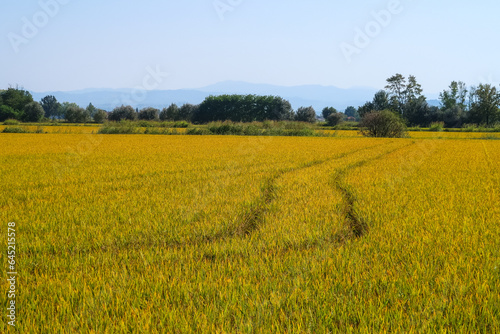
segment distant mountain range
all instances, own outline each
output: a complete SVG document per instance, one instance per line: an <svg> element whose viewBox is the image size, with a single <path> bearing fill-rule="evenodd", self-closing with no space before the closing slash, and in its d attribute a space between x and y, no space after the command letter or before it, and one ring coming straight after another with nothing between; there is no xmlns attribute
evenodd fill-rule
<svg viewBox="0 0 500 334"><path fill-rule="evenodd" d="M153 90L145 91L129 89L88 89L75 91L57 92L31 92L36 102L48 95L54 95L59 102L73 102L85 108L91 102L95 107L110 111L120 105L130 105L136 108L153 107L161 109L175 103L180 106L185 103L200 104L208 95L238 94L276 95L287 99L295 110L302 106L312 106L319 115L323 108L332 106L342 112L349 106L359 107L367 101L371 101L377 90L373 88L358 87L347 89L343 89L332 86L309 85L295 86L291 87L233 81L225 81L201 88L193 89L167 90ZM434 105L437 101L431 100L430 104Z"/></svg>

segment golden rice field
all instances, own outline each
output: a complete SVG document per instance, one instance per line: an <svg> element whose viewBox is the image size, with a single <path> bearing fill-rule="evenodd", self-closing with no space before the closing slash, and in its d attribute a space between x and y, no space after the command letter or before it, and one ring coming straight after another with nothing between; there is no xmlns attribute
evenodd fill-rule
<svg viewBox="0 0 500 334"><path fill-rule="evenodd" d="M370 333L384 332L407 333L440 332L494 333L500 330L500 140L367 139L357 138L113 135L71 134L0 134L0 210L2 273L7 271L7 223L16 222L18 288L17 295L17 331L27 333ZM0 284L0 304L7 305L8 284L4 274ZM2 314L0 332L13 331Z"/></svg>
<svg viewBox="0 0 500 334"><path fill-rule="evenodd" d="M409 131L407 135L411 138L420 139L500 139L500 132L434 132L425 130L423 131ZM363 137L358 130L318 130L319 133L328 135L330 136L359 138Z"/></svg>

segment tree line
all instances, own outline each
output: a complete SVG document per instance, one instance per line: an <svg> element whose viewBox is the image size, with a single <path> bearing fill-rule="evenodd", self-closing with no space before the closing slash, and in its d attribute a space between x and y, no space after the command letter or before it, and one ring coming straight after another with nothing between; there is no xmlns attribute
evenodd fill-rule
<svg viewBox="0 0 500 334"><path fill-rule="evenodd" d="M371 101L358 108L358 113L360 117L372 111L390 110L403 118L409 126L427 126L435 122L442 122L446 128L459 127L466 123L490 126L500 121L500 92L495 86L488 84L468 87L461 81L453 81L448 88L440 93L440 107L429 105L426 98L422 93L422 89L415 77L411 75L406 78L399 73L387 79L385 90L378 91Z"/></svg>
<svg viewBox="0 0 500 334"><path fill-rule="evenodd" d="M406 78L400 74L396 74L387 79L384 89L377 92L372 100L357 108L350 106L342 113L331 107L325 107L319 117L312 106L299 108L293 111L290 102L278 96L230 95L208 96L202 103L195 105L187 103L179 107L175 103L163 109L149 107L139 110L132 107L123 105L115 108L110 112L94 107L91 102L86 108L67 102L59 103L53 95L45 96L40 102L36 102L28 91L18 87L0 91L0 121L11 119L27 122L38 122L44 119L64 119L71 123L77 123L131 120L164 121L185 121L199 124L215 121L223 121L246 122L272 120L280 121L289 120L313 123L322 119L329 125L334 126L346 120L358 121L370 112L388 110L400 116L410 126L428 126L433 123L440 122L446 127L460 127L466 123L490 126L500 121L500 90L490 84L468 87L461 81L453 81L448 88L440 93L440 106L432 106L428 103L421 86L412 74Z"/></svg>
<svg viewBox="0 0 500 334"><path fill-rule="evenodd" d="M0 91L0 121L11 119L27 122L39 122L45 119L63 119L71 123L79 123L94 122L101 123L107 120L112 121L133 120L160 121L186 121L194 123L204 123L229 120L237 122L246 122L270 120L293 120L307 122L316 122L316 111L311 107L301 107L295 112L292 108L290 102L278 96L232 95L209 96L201 104L195 105L187 103L180 106L173 104L161 110L156 108L148 107L139 110L132 107L123 105L115 108L110 112L94 107L91 102L85 109L74 103L65 102L59 103L55 97L51 95L46 96L39 102L35 102L31 94L23 88L10 88Z"/></svg>

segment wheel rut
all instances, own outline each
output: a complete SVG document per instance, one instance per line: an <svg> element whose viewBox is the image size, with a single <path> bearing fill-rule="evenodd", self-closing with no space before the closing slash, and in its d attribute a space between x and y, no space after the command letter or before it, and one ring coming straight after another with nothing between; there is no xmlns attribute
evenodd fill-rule
<svg viewBox="0 0 500 334"><path fill-rule="evenodd" d="M285 174L317 166L325 163L343 158L361 151L371 149L381 145L375 145L354 150L349 152L338 154L332 157L324 159L311 161L301 165L280 170L266 180L265 185L261 192L261 196L251 204L249 209L242 214L238 224L228 233L230 237L237 236L248 236L258 229L264 222L264 218L272 202L278 198L276 191L277 187L276 183L279 178Z"/></svg>
<svg viewBox="0 0 500 334"><path fill-rule="evenodd" d="M346 178L347 174L351 171L374 161L379 160L390 154L415 144L415 141L409 144L383 153L371 158L355 162L341 168L337 169L333 176L333 186L342 194L343 200L343 206L344 226L333 237L333 241L343 243L349 240L358 239L365 235L369 230L369 225L359 212L356 191L353 186L347 183Z"/></svg>

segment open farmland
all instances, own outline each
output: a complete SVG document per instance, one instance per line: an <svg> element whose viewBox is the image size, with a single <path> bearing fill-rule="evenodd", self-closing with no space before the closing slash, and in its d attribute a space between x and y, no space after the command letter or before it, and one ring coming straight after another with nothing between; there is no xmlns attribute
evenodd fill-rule
<svg viewBox="0 0 500 334"><path fill-rule="evenodd" d="M108 333L131 332L205 333L272 332L399 332L416 333L427 331L500 332L500 140L393 139L288 137L176 136L70 134L0 134L0 220L6 232L8 222L16 222L18 275L18 330L28 333L85 332ZM1 242L2 269L7 267L6 242ZM8 291L8 283L2 279L0 289ZM11 329L1 321L0 332ZM7 297L3 292L0 301L6 306Z"/></svg>

